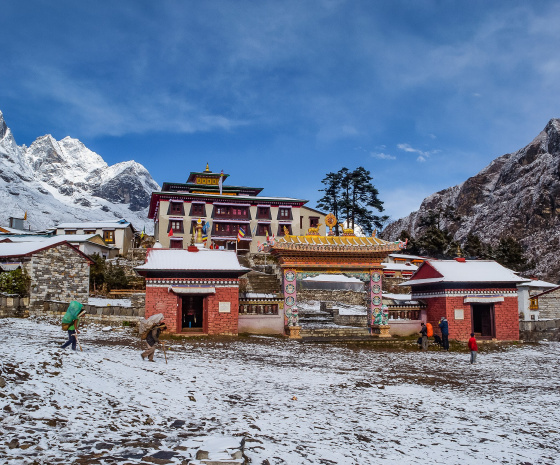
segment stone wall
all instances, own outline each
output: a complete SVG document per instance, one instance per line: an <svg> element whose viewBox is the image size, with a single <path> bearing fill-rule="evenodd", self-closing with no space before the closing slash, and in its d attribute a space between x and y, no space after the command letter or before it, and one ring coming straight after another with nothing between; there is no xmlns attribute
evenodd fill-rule
<svg viewBox="0 0 560 465"><path fill-rule="evenodd" d="M126 321L135 326L138 321L144 317L144 308L131 308L116 306L103 306L83 305L86 311L85 322L93 322L105 324L121 324ZM37 309L29 313L32 315L62 318L68 308L69 302L51 301L45 301L40 309Z"/></svg>
<svg viewBox="0 0 560 465"><path fill-rule="evenodd" d="M520 321L520 338L525 341L532 342L543 340L556 341L560 341L560 319L556 319L552 320L526 321Z"/></svg>
<svg viewBox="0 0 560 465"><path fill-rule="evenodd" d="M405 287L398 285L401 283L409 280L409 278L396 277L392 277L384 276L382 283L383 291L385 292L397 294L410 294L411 288L407 286Z"/></svg>
<svg viewBox="0 0 560 465"><path fill-rule="evenodd" d="M334 290L302 289L297 292L297 297L298 301L315 301L338 302L353 305L357 305L366 306L366 299L367 295L366 292L359 292L347 290Z"/></svg>
<svg viewBox="0 0 560 465"><path fill-rule="evenodd" d="M14 318L12 317L20 318L29 316L29 297L21 297L17 295L0 294L0 318Z"/></svg>
<svg viewBox="0 0 560 465"><path fill-rule="evenodd" d="M538 299L539 320L554 319L560 319L560 289L556 290L553 290L540 295Z"/></svg>
<svg viewBox="0 0 560 465"><path fill-rule="evenodd" d="M31 280L30 304L29 302L30 311L41 309L44 301L53 300L67 302L74 300L82 302L87 301L89 293L89 261L68 244L61 244L33 254L28 270Z"/></svg>

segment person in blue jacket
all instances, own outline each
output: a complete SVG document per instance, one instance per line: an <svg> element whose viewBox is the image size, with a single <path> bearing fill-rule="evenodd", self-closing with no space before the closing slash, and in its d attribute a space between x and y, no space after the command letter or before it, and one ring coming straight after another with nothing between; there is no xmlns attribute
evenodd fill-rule
<svg viewBox="0 0 560 465"><path fill-rule="evenodd" d="M442 337L442 345L444 350L448 351L449 349L449 338L448 340L449 335L448 322L446 318L442 317L438 325L441 331Z"/></svg>

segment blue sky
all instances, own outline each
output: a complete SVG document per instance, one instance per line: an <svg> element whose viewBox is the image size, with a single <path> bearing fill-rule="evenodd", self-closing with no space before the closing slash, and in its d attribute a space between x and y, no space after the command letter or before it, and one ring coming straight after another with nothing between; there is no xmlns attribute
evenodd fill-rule
<svg viewBox="0 0 560 465"><path fill-rule="evenodd" d="M190 171L202 170L208 161L212 170L230 173L229 184L265 187L263 195L286 196L308 199L314 208L326 172L362 166L371 171L388 215L395 219L417 209L424 196L466 180L498 156L519 149L531 141L552 117L560 117L560 3L553 1L400 1L396 0L254 1L64 1L6 0L0 16L0 108L19 145L28 144L43 134L76 137L111 164L132 159L144 164L158 183L185 181Z"/></svg>

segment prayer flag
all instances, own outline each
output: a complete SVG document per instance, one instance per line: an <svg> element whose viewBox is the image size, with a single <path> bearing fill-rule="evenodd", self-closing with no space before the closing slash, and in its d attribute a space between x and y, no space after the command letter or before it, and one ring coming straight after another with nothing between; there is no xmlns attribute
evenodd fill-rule
<svg viewBox="0 0 560 465"><path fill-rule="evenodd" d="M173 236L173 230L171 227L170 230L168 234L168 238L169 237Z"/></svg>
<svg viewBox="0 0 560 465"><path fill-rule="evenodd" d="M220 195L222 195L222 191L223 177L223 170L221 170L221 172L219 180L219 191Z"/></svg>
<svg viewBox="0 0 560 465"><path fill-rule="evenodd" d="M27 211L25 211L24 220L27 220Z"/></svg>
<svg viewBox="0 0 560 465"><path fill-rule="evenodd" d="M237 242L238 242L245 236L245 232L244 231L240 226L238 230Z"/></svg>
<svg viewBox="0 0 560 465"><path fill-rule="evenodd" d="M143 239L145 235L145 225L140 235L141 239Z"/></svg>

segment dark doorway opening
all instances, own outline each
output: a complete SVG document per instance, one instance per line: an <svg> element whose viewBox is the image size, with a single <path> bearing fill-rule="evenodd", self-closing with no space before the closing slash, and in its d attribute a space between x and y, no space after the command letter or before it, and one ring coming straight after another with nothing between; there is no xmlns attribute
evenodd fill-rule
<svg viewBox="0 0 560 465"><path fill-rule="evenodd" d="M203 296L184 296L182 299L182 331L193 331L191 330L199 331L203 326Z"/></svg>
<svg viewBox="0 0 560 465"><path fill-rule="evenodd" d="M492 304L474 304L472 307L472 332L479 336L491 338L495 337L494 332L494 309Z"/></svg>

